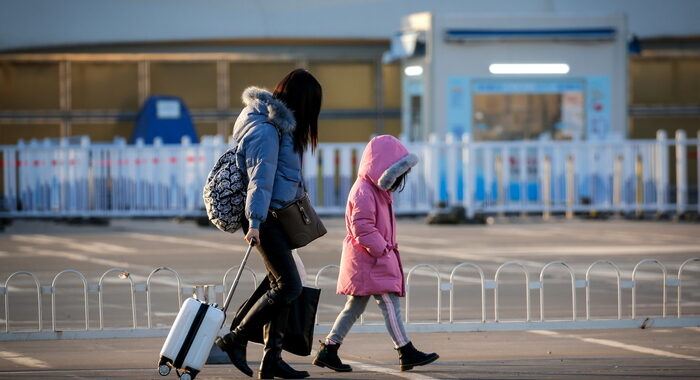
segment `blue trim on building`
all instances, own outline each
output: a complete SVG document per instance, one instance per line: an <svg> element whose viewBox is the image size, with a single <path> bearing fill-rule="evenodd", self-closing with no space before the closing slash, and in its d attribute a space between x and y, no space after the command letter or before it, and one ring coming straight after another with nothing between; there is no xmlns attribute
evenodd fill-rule
<svg viewBox="0 0 700 380"><path fill-rule="evenodd" d="M445 39L449 41L470 40L478 40L519 39L523 40L540 39L558 39L589 40L614 39L617 31L613 28L577 28L575 29L448 29L445 33Z"/></svg>

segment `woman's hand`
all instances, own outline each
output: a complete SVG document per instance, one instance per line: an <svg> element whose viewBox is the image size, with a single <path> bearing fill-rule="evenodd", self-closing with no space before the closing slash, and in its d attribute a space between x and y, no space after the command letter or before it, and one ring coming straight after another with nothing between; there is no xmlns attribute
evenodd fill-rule
<svg viewBox="0 0 700 380"><path fill-rule="evenodd" d="M245 237L246 242L249 244L255 245L260 243L259 232L259 230L255 228L249 228L249 229Z"/></svg>

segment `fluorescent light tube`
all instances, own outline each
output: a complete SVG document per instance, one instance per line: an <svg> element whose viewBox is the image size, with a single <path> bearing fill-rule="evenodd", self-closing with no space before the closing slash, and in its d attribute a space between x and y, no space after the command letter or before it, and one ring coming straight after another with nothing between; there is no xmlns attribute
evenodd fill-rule
<svg viewBox="0 0 700 380"><path fill-rule="evenodd" d="M405 75L410 76L418 76L422 75L424 69L420 66L407 66L404 70Z"/></svg>
<svg viewBox="0 0 700 380"><path fill-rule="evenodd" d="M567 74L570 69L569 65L564 63L494 63L489 66L490 73L495 74Z"/></svg>

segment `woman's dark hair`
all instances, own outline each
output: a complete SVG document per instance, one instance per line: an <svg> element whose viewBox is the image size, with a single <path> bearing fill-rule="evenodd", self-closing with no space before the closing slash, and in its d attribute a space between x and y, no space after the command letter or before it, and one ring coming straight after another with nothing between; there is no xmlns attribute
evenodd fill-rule
<svg viewBox="0 0 700 380"><path fill-rule="evenodd" d="M281 101L293 112L296 122L296 127L293 134L294 148L295 152L302 152L306 150L307 145L311 145L312 152L316 148L318 140L318 118L320 111L322 99L322 89L320 84L312 74L303 69L295 69L282 79L274 89L273 96Z"/></svg>
<svg viewBox="0 0 700 380"><path fill-rule="evenodd" d="M400 192L404 190L405 186L405 180L407 175L410 171L412 169L409 169L397 178L394 183L389 190L391 192Z"/></svg>

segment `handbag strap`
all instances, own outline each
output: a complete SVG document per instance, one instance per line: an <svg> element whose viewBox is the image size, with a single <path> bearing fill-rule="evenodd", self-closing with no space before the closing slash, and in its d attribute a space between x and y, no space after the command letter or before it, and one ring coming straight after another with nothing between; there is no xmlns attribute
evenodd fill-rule
<svg viewBox="0 0 700 380"><path fill-rule="evenodd" d="M299 153L300 161L300 165L301 183L305 194L307 194L308 193L305 182L303 172L303 152L301 152Z"/></svg>

